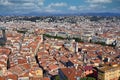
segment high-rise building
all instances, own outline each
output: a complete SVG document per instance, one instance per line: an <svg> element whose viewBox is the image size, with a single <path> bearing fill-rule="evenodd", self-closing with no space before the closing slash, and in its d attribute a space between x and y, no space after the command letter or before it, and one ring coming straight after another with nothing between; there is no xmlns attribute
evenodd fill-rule
<svg viewBox="0 0 120 80"><path fill-rule="evenodd" d="M75 53L79 52L78 51L78 42L76 42L75 45Z"/></svg>
<svg viewBox="0 0 120 80"><path fill-rule="evenodd" d="M86 50L83 54L83 58L84 66L87 62L87 52Z"/></svg>
<svg viewBox="0 0 120 80"><path fill-rule="evenodd" d="M0 45L5 45L6 41L7 41L6 32L5 33L6 27L0 27L0 30L2 30L2 37L0 39Z"/></svg>

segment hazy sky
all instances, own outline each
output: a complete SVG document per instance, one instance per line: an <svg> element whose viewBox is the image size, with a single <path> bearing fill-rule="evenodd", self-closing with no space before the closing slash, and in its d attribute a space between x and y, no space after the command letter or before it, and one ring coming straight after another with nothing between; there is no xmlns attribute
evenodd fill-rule
<svg viewBox="0 0 120 80"><path fill-rule="evenodd" d="M12 14L22 14L37 13L45 13L43 12L48 13L46 12L53 13L78 13L93 12L115 12L120 13L120 0L0 0L0 15L5 14L11 15Z"/></svg>

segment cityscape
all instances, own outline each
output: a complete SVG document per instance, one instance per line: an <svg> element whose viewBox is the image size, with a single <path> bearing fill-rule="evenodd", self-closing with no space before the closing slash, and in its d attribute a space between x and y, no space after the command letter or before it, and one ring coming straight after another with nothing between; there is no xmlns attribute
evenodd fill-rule
<svg viewBox="0 0 120 80"><path fill-rule="evenodd" d="M119 0L114 1L112 0L84 0L86 1L80 0L76 1L70 0L72 1L64 0L66 1L60 0L57 1L53 0L24 0L18 1L20 0L0 0L0 80L120 80L120 11Z"/></svg>

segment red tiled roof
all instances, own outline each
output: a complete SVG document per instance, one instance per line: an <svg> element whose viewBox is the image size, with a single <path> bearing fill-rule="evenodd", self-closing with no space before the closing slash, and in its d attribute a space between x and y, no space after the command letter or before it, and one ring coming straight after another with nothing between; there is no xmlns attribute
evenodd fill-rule
<svg viewBox="0 0 120 80"><path fill-rule="evenodd" d="M69 68L62 68L61 70L63 73L68 79L69 80L76 80L76 77L82 77L82 70L81 69Z"/></svg>
<svg viewBox="0 0 120 80"><path fill-rule="evenodd" d="M5 80L5 76L0 76L0 80Z"/></svg>
<svg viewBox="0 0 120 80"><path fill-rule="evenodd" d="M18 76L14 74L10 74L5 77L8 79L17 80L18 78Z"/></svg>
<svg viewBox="0 0 120 80"><path fill-rule="evenodd" d="M0 48L0 54L4 54L9 55L10 53L10 49L6 48Z"/></svg>
<svg viewBox="0 0 120 80"><path fill-rule="evenodd" d="M50 78L46 77L44 77L43 80L50 80Z"/></svg>
<svg viewBox="0 0 120 80"><path fill-rule="evenodd" d="M58 68L58 66L53 64L51 64L50 66L49 64L49 69L52 70L54 70Z"/></svg>
<svg viewBox="0 0 120 80"><path fill-rule="evenodd" d="M27 63L27 60L25 59L18 59L18 64L22 64Z"/></svg>
<svg viewBox="0 0 120 80"><path fill-rule="evenodd" d="M83 69L86 70L92 70L94 68L91 66L84 66Z"/></svg>

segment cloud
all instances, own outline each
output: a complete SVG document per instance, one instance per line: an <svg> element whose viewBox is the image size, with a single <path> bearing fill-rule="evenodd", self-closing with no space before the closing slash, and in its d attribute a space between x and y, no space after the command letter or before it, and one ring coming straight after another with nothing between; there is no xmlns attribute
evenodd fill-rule
<svg viewBox="0 0 120 80"><path fill-rule="evenodd" d="M67 5L67 3L62 2L58 3L60 2L55 3L51 3L46 6L44 6L44 1L46 0L0 0L0 5L1 5L4 5L4 6L3 8L3 6L2 7L1 9L4 11L3 12L8 10L7 14L8 13L13 14L11 13L18 14L25 14L35 12L52 12L50 13L55 12L61 13L60 12L62 11L58 8L62 7L66 7ZM3 10L5 6L6 8L6 10ZM10 5L11 4L13 5Z"/></svg>
<svg viewBox="0 0 120 80"><path fill-rule="evenodd" d="M13 5L13 3L12 3L7 0L0 0L0 5L8 6L9 5Z"/></svg>
<svg viewBox="0 0 120 80"><path fill-rule="evenodd" d="M95 8L99 6L100 5L94 4L90 4L89 8L90 7L91 8Z"/></svg>
<svg viewBox="0 0 120 80"><path fill-rule="evenodd" d="M78 12L85 11L92 11L105 10L106 8L107 7L101 4L88 4L87 6L85 5L73 6L71 6L67 9Z"/></svg>
<svg viewBox="0 0 120 80"><path fill-rule="evenodd" d="M56 7L63 7L67 6L67 4L62 2L60 3L52 3L48 5L49 8Z"/></svg>
<svg viewBox="0 0 120 80"><path fill-rule="evenodd" d="M44 5L44 0L0 0L0 5L2 5L2 7L0 9L2 9L4 12L5 10L3 10L5 6L5 8L7 11L8 9L8 13L15 13L24 14L36 11L40 11L42 6Z"/></svg>
<svg viewBox="0 0 120 80"><path fill-rule="evenodd" d="M106 9L106 6L99 4L90 4L88 8L86 9L91 10L102 10Z"/></svg>
<svg viewBox="0 0 120 80"><path fill-rule="evenodd" d="M85 2L92 3L111 3L113 1L111 0L88 0Z"/></svg>
<svg viewBox="0 0 120 80"><path fill-rule="evenodd" d="M120 13L120 7L115 7L117 8L113 8L112 11L118 13ZM110 11L111 11L111 10L110 9Z"/></svg>
<svg viewBox="0 0 120 80"><path fill-rule="evenodd" d="M36 3L38 7L40 7L44 5L44 0L33 0L35 1L35 5Z"/></svg>
<svg viewBox="0 0 120 80"><path fill-rule="evenodd" d="M38 7L39 7L43 6L44 2L44 0L0 0L0 5L3 5L7 7L8 6L9 6L14 9L15 8L23 8L24 10L24 7L32 8L33 6L33 8Z"/></svg>
<svg viewBox="0 0 120 80"><path fill-rule="evenodd" d="M87 0L85 1L86 5L81 5L77 7L78 11L85 11L83 10L90 11L94 11L105 10L106 8L105 2L106 3L111 3L113 1L111 0Z"/></svg>
<svg viewBox="0 0 120 80"><path fill-rule="evenodd" d="M62 10L50 9L46 9L44 10L45 12L54 13L52 12L56 13L60 13L61 11Z"/></svg>
<svg viewBox="0 0 120 80"><path fill-rule="evenodd" d="M74 10L72 11L77 10L77 7L75 6L71 6L70 5L69 10Z"/></svg>
<svg viewBox="0 0 120 80"><path fill-rule="evenodd" d="M44 7L44 11L46 12L50 12L51 13L52 12L57 13L61 13L61 10L58 8L62 7L66 7L67 5L67 3L60 2L62 3L52 3L50 4L46 7Z"/></svg>
<svg viewBox="0 0 120 80"><path fill-rule="evenodd" d="M37 12L38 13L46 12L55 13L55 12L60 13L65 13L69 12L67 13L78 12L83 12L87 11L85 12L90 11L88 12L95 11L118 11L120 10L119 5L120 0L76 0L78 1L72 0L68 2L69 1L65 0L61 2L60 2L57 0L49 0L51 1L43 0L0 0L0 14L4 14L5 13L10 14L8 13L13 14L25 14ZM113 9L115 10L112 10Z"/></svg>

